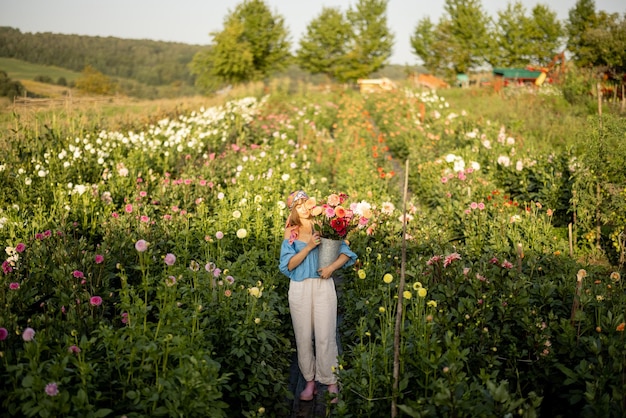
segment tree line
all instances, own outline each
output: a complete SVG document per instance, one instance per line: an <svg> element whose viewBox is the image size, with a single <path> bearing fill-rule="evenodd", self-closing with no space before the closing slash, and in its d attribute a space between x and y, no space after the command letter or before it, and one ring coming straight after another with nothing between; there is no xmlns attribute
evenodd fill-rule
<svg viewBox="0 0 626 418"><path fill-rule="evenodd" d="M518 68L546 65L555 56L566 49L576 65L585 68L595 67L602 71L623 75L626 70L626 15L596 11L594 0L578 0L568 14L568 18L563 22L558 20L555 12L545 5L539 4L527 11L521 2L509 2L504 10L498 11L496 17L489 17L482 8L480 0L445 0L445 13L436 24L427 17L419 21L411 38L411 44L415 52L423 61L426 68L435 73L447 75L467 72L484 66Z"/></svg>
<svg viewBox="0 0 626 418"><path fill-rule="evenodd" d="M427 17L418 21L410 41L414 53L428 72L450 79L458 74L498 67L521 68L531 65L544 67L566 50L577 66L596 69L620 78L626 73L626 15L596 11L594 0L578 0L563 23L558 20L555 12L541 3L527 11L520 1L509 2L495 17L489 16L483 8L480 0L444 0L444 14L436 24ZM191 66L197 85L209 92L222 85L268 78L273 72L282 70L291 61L312 74L322 74L336 82L351 82L368 76L387 65L395 38L387 22L388 0L359 0L344 13L338 7L325 7L310 21L294 55L289 54L290 42L282 15L271 12L264 0L244 0L224 18L223 30L211 33L211 48L200 52L194 56Z"/></svg>
<svg viewBox="0 0 626 418"><path fill-rule="evenodd" d="M333 81L348 83L370 75L388 65L395 37L387 21L388 0L358 0L344 12L338 7L324 7L309 23L294 53L284 17L277 12L272 12L265 0L243 0L224 17L223 29L211 33L209 46L197 46L177 43L53 34L22 34L18 29L0 28L0 55L48 65L54 65L80 71L90 68L106 75L134 79L150 85L184 84L192 85L206 93L212 93L228 85L264 80L294 65L311 74L324 76ZM577 65L623 76L626 71L626 16L596 10L594 0L578 0L563 23L558 20L555 12L541 3L527 11L520 1L510 2L494 17L488 15L479 0L445 0L443 14L437 23L428 17L418 20L410 40L414 55L426 70L436 75L451 79L458 73L466 73L492 67L520 67L546 65L558 54L566 50Z"/></svg>
<svg viewBox="0 0 626 418"><path fill-rule="evenodd" d="M194 85L194 78L187 67L194 55L205 47L197 45L159 41L122 39L113 37L100 37L46 33L23 33L18 29L7 27L0 27L0 56L18 59L32 63L57 66L80 72L89 66L108 76L135 80L150 86L158 86L176 84Z"/></svg>

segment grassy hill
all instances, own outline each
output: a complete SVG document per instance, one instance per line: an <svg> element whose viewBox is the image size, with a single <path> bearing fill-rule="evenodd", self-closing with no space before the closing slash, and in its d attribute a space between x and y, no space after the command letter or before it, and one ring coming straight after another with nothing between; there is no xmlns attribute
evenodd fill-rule
<svg viewBox="0 0 626 418"><path fill-rule="evenodd" d="M11 58L0 57L0 69L5 71L11 79L22 81L23 80L33 80L38 76L47 76L51 78L55 81L62 77L64 77L69 84L80 76L80 72L75 72L70 70L58 67L35 64L20 60Z"/></svg>
<svg viewBox="0 0 626 418"><path fill-rule="evenodd" d="M80 77L82 73L63 68L32 63L12 58L0 57L0 69L7 73L10 79L20 81L28 92L38 97L55 98L67 95L69 87L35 81L36 77L41 76L48 77L55 83L61 77L65 78L68 85L73 85L74 81ZM151 99L195 95L194 87L177 85L149 86L136 80L112 77L113 81L119 84L121 88L127 95L139 98L147 98ZM74 95L80 94L72 89Z"/></svg>

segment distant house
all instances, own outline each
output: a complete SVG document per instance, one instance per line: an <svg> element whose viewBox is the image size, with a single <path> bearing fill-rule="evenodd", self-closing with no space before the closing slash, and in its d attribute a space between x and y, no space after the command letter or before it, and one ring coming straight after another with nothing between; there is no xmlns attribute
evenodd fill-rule
<svg viewBox="0 0 626 418"><path fill-rule="evenodd" d="M424 87L433 90L440 88L447 88L450 86L445 81L433 75L429 74L421 74L423 73L415 74L416 73L409 75L409 79L415 87Z"/></svg>
<svg viewBox="0 0 626 418"><path fill-rule="evenodd" d="M537 79L542 73L541 71L537 71L525 69L513 68L494 68L493 73L494 77L502 82L504 86L515 84L519 85L524 84L534 84Z"/></svg>
<svg viewBox="0 0 626 418"><path fill-rule="evenodd" d="M370 93L391 91L396 89L397 87L395 83L389 79L385 77L377 79L359 79L357 82L361 93Z"/></svg>
<svg viewBox="0 0 626 418"><path fill-rule="evenodd" d="M469 87L470 83L470 79L468 75L463 73L460 73L456 75L456 84L458 87L462 87L464 88Z"/></svg>

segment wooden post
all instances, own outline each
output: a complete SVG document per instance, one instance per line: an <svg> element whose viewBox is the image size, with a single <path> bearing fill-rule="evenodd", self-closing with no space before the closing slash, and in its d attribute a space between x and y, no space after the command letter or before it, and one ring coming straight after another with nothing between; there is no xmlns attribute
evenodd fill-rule
<svg viewBox="0 0 626 418"><path fill-rule="evenodd" d="M569 245L569 254L570 258L573 258L573 240L572 223L569 223L568 226Z"/></svg>
<svg viewBox="0 0 626 418"><path fill-rule="evenodd" d="M619 243L619 266L621 267L623 266L625 261L626 261L626 236L625 231L622 231L617 238L617 242Z"/></svg>
<svg viewBox="0 0 626 418"><path fill-rule="evenodd" d="M602 96L601 83L597 83L597 87L598 105L598 112L599 118L600 130L602 130Z"/></svg>
<svg viewBox="0 0 626 418"><path fill-rule="evenodd" d="M576 198L576 191L574 190L572 191L573 203L572 222L572 227L574 227L577 223L577 216L576 209L577 211ZM577 241L576 237L575 237L572 232L573 241L574 245L577 245Z"/></svg>
<svg viewBox="0 0 626 418"><path fill-rule="evenodd" d="M393 378L391 413L391 417L394 418L397 416L397 401L399 386L400 340L401 326L403 307L403 295L405 283L406 253L406 229L407 221L406 217L407 213L408 181L409 173L409 161L407 158L405 166L405 176L403 202L403 217L402 240L401 265L401 270L398 291L398 298L394 336L394 355Z"/></svg>
<svg viewBox="0 0 626 418"><path fill-rule="evenodd" d="M600 205L602 196L601 193L601 184L599 179L597 184L596 191L596 249L601 250L601 224L600 215L601 217ZM602 118L602 96L601 83L597 83L598 93L598 104L599 120L600 138L601 144L600 153L599 157L604 161L604 154L603 156L604 148L603 123Z"/></svg>
<svg viewBox="0 0 626 418"><path fill-rule="evenodd" d="M597 187L596 206L596 247L599 251L601 248L601 213L600 209L601 197L601 187L600 183L597 183Z"/></svg>
<svg viewBox="0 0 626 418"><path fill-rule="evenodd" d="M579 307L580 307L580 297L582 284L582 280L577 277L577 281L575 291L574 297L572 305L570 318L572 325L574 322L574 320Z"/></svg>

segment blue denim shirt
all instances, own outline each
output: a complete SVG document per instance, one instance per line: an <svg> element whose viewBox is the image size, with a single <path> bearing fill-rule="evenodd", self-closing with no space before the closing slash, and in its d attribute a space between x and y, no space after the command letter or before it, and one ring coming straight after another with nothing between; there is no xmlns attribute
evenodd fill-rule
<svg viewBox="0 0 626 418"><path fill-rule="evenodd" d="M279 270L291 280L300 282L308 278L320 278L318 271L318 248L313 249L297 267L290 271L288 267L289 260L296 254L306 247L306 243L295 239L291 245L287 238L282 242L280 255ZM353 265L357 259L357 256L344 241L341 246L340 253L347 255L350 259L345 263L343 267L347 267Z"/></svg>

